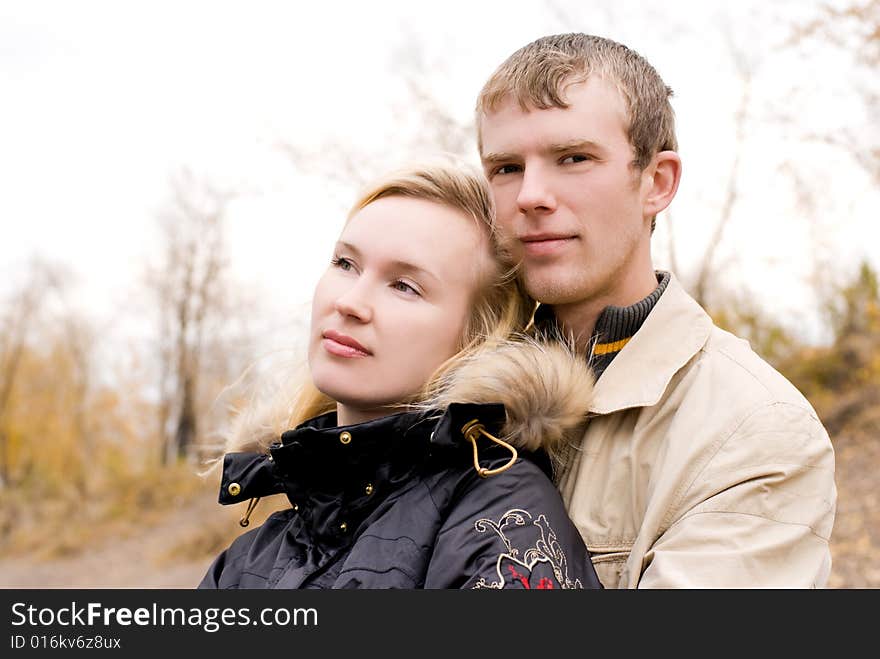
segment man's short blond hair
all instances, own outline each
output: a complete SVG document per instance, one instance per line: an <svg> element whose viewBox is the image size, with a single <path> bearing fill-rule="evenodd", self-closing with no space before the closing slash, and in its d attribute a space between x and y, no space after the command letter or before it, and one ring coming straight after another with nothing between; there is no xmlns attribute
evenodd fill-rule
<svg viewBox="0 0 880 659"><path fill-rule="evenodd" d="M599 75L615 85L625 101L628 113L627 134L635 152L633 166L641 172L658 151L677 150L674 113L669 100L673 93L656 71L641 55L623 45L605 38L579 33L569 33L542 37L519 49L500 65L483 87L476 102L479 147L482 153L482 141L479 133L480 119L510 100L516 101L524 111L533 109L566 108L565 89L570 84L583 81L592 75Z"/></svg>

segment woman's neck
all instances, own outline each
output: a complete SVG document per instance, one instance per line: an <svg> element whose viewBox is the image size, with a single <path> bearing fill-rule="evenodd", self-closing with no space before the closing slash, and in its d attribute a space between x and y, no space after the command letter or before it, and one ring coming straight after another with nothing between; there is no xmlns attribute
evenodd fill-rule
<svg viewBox="0 0 880 659"><path fill-rule="evenodd" d="M387 407L381 407L365 409L361 408L355 408L341 403L337 403L337 426L344 426L354 425L386 416L394 412Z"/></svg>

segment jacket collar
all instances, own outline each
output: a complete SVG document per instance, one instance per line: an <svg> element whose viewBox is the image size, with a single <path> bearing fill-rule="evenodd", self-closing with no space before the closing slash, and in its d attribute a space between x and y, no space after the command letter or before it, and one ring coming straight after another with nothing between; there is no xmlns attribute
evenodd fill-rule
<svg viewBox="0 0 880 659"><path fill-rule="evenodd" d="M285 492L293 499L306 496L309 491L343 489L355 482L376 480L395 479L407 474L431 457L467 461L472 449L462 433L463 426L475 418L491 433L498 433L505 420L504 406L500 404L451 404L444 413L404 412L349 426L337 426L335 411L316 417L281 435L280 441L269 447L268 453L260 451L233 452L225 454L218 502L222 504L232 504Z"/></svg>
<svg viewBox="0 0 880 659"><path fill-rule="evenodd" d="M685 291L675 276L671 275L666 289L640 328L602 374L596 383L589 409L590 413L602 415L630 408L654 405L659 401L671 379L705 344L713 326L711 318Z"/></svg>
<svg viewBox="0 0 880 659"><path fill-rule="evenodd" d="M331 413L316 417L282 434L281 439L269 448L269 453L257 452L230 453L225 456L219 499L220 504L230 504L280 493L286 494L300 522L313 536L331 543L346 543L353 531L384 501L392 496L429 462L439 465L466 464L471 454L470 444L465 440L462 429L471 419L477 419L490 432L497 432L504 422L504 406L500 404L454 404L441 415L422 412L396 414L349 426L336 426L336 413Z"/></svg>

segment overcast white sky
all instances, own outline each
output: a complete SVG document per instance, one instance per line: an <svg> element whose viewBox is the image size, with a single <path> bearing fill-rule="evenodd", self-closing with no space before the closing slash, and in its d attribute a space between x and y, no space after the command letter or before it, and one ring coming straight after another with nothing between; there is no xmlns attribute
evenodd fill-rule
<svg viewBox="0 0 880 659"><path fill-rule="evenodd" d="M406 121L409 100L402 78L416 52L423 58L424 83L455 117L468 122L475 97L486 76L512 51L544 33L591 31L622 41L645 55L673 88L685 175L672 209L677 251L685 272L704 250L725 192L735 145L733 115L743 91L731 53L744 52L755 70L739 179L740 198L722 256L730 284L749 287L765 304L796 313L810 307L812 292L806 283L819 242L824 259L844 266L866 255L878 263L877 190L846 154L808 142L804 136L866 121L847 63L831 50L811 60L798 50L781 48L792 20L815 11L816 2L618 2L578 1L315 2L20 2L0 1L0 276L7 287L18 281L31 254L67 263L76 275L78 304L100 323L132 309L140 275L155 246L155 216L167 201L169 176L187 166L205 180L240 191L229 213L229 240L234 276L254 294L268 301L280 325L303 312L354 192L324 180L338 158L340 172L372 165L368 153L394 160L397 145L418 143L419 126ZM799 208L782 166L794 163L815 196L813 221ZM666 267L668 235L662 221L655 238L655 262ZM314 155L296 167L278 144ZM797 123L784 126L773 118L784 112Z"/></svg>

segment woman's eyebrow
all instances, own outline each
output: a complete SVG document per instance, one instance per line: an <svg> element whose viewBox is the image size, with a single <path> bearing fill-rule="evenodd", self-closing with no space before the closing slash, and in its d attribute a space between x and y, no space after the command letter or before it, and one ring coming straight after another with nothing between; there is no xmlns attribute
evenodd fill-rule
<svg viewBox="0 0 880 659"><path fill-rule="evenodd" d="M340 249L341 248L352 253L357 256L360 256L361 254L360 250L354 245L344 241L340 240L336 242L335 249Z"/></svg>
<svg viewBox="0 0 880 659"><path fill-rule="evenodd" d="M435 274L424 268L404 260L395 259L388 262L389 269L413 274L413 275L426 277L432 280L438 285L441 283L439 278ZM336 243L336 249L342 249L351 253L358 258L362 258L362 252L355 245L341 240Z"/></svg>
<svg viewBox="0 0 880 659"><path fill-rule="evenodd" d="M421 277L426 277L432 280L437 284L441 283L439 278L429 270L408 262L400 260L394 260L390 262L390 266L394 269L402 272L406 272Z"/></svg>

